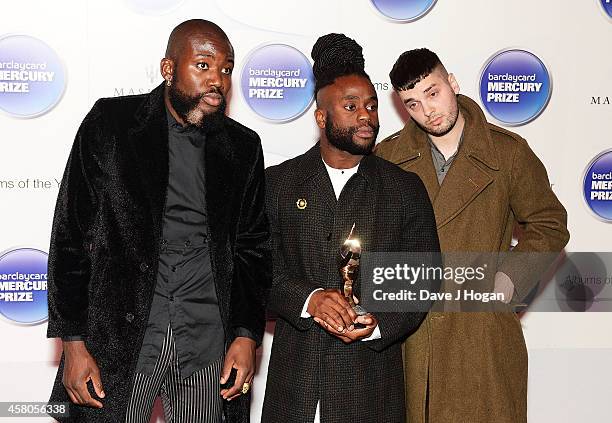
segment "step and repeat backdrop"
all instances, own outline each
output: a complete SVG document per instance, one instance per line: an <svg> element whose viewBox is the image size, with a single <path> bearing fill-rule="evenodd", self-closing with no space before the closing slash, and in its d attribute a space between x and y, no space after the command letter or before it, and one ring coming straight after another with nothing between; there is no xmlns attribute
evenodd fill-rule
<svg viewBox="0 0 612 423"><path fill-rule="evenodd" d="M67 156L79 124L97 98L146 93L161 82L159 66L171 28L189 18L204 18L216 22L227 32L235 48L236 64L228 114L261 134L267 167L301 154L316 142L310 51L318 36L331 32L345 33L363 45L367 70L378 92L382 138L400 129L407 118L389 83L388 73L400 52L423 46L437 52L449 71L455 74L463 93L478 101L490 121L524 136L547 168L552 187L568 211L571 236L567 252L612 252L612 1L494 0L261 0L32 0L25 2L2 2L0 17L0 340L0 401L47 401L61 350L59 341L45 338L47 311L47 254L54 205ZM522 320L530 357L529 416L530 422L609 422L612 389L612 314L591 312L589 305L574 313L526 313ZM259 357L260 364L254 387L253 422L260 419L273 326L271 321ZM612 284L612 267L607 272L599 284ZM152 421L162 421L158 411Z"/></svg>

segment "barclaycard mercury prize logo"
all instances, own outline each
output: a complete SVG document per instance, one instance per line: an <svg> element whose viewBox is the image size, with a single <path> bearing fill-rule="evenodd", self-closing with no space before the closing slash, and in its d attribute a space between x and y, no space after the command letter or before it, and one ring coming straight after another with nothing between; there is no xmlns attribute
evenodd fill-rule
<svg viewBox="0 0 612 423"><path fill-rule="evenodd" d="M62 62L54 50L41 40L27 35L7 35L0 38L0 109L11 116L19 118L30 118L39 116L49 111L60 101L65 89L66 79L65 70Z"/></svg>
<svg viewBox="0 0 612 423"><path fill-rule="evenodd" d="M295 119L304 113L312 103L314 95L314 78L310 61L298 50L293 47L283 44L270 44L255 49L249 55L241 72L241 92L248 105L256 114L270 121L285 122Z"/></svg>
<svg viewBox="0 0 612 423"><path fill-rule="evenodd" d="M48 316L47 299L47 269L48 255L42 251L30 248L20 248L4 253L0 258L0 313L6 318L13 322L23 324L34 324L46 321Z"/></svg>
<svg viewBox="0 0 612 423"><path fill-rule="evenodd" d="M608 150L601 153L592 160L587 167L584 175L583 188L584 199L587 205L597 218L606 222L612 222L612 150Z"/></svg>
<svg viewBox="0 0 612 423"><path fill-rule="evenodd" d="M482 72L480 79L480 96L482 103L489 114L502 123L508 125L521 125L531 121L540 115L547 105L550 98L552 86L550 74L542 61L532 53L524 50L516 49L508 49L498 53L488 60Z"/></svg>
<svg viewBox="0 0 612 423"><path fill-rule="evenodd" d="M416 20L422 17L429 12L437 0L370 0L379 13L389 19L400 22L408 22Z"/></svg>

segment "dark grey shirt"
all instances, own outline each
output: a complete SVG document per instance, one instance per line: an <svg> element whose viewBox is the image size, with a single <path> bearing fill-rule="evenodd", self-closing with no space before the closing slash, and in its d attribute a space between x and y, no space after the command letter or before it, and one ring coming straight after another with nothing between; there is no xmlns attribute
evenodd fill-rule
<svg viewBox="0 0 612 423"><path fill-rule="evenodd" d="M223 354L225 336L213 279L208 243L204 174L204 153L205 135L195 127L182 127L168 111L169 141L169 178L159 261L159 267L156 286L148 323L136 370L141 373L151 374L161 350L162 343L169 324L172 328L182 377L187 377L210 364Z"/></svg>
<svg viewBox="0 0 612 423"><path fill-rule="evenodd" d="M462 143L463 133L462 134L458 146L457 150L452 156L447 159L444 156L434 144L428 135L428 138L430 145L433 164L436 171L437 176L439 184L443 184L442 183L456 156Z"/></svg>

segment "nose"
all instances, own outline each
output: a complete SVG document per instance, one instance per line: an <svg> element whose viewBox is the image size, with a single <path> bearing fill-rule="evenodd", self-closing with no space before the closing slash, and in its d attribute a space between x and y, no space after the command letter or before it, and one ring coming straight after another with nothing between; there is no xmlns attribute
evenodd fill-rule
<svg viewBox="0 0 612 423"><path fill-rule="evenodd" d="M425 116L429 117L432 115L435 110L434 108L430 106L427 102L423 102L422 104L423 112Z"/></svg>
<svg viewBox="0 0 612 423"><path fill-rule="evenodd" d="M221 72L219 71L214 71L209 73L208 86L210 87L215 86L213 87L220 88L222 85L222 79Z"/></svg>
<svg viewBox="0 0 612 423"><path fill-rule="evenodd" d="M371 117L368 110L364 107L360 107L362 108L359 108L357 118L359 122L363 123L367 123L371 121Z"/></svg>

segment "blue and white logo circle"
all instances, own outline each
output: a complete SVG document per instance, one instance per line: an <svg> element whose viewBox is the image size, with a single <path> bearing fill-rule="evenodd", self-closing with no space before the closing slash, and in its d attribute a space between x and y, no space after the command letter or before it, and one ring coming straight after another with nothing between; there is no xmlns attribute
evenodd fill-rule
<svg viewBox="0 0 612 423"><path fill-rule="evenodd" d="M39 116L49 111L60 101L65 89L66 79L65 71L62 61L51 47L39 39L25 35L9 35L0 38L0 109L13 117L24 118L30 118Z"/></svg>
<svg viewBox="0 0 612 423"><path fill-rule="evenodd" d="M612 222L612 149L601 153L590 162L585 171L583 186L584 198L591 211L601 220L608 222Z"/></svg>
<svg viewBox="0 0 612 423"><path fill-rule="evenodd" d="M612 19L612 0L599 0L602 6L604 11L610 19L611 17Z"/></svg>
<svg viewBox="0 0 612 423"><path fill-rule="evenodd" d="M314 78L311 64L307 57L298 50L290 46L282 44L270 44L258 48L250 53L242 70L241 79L241 91L249 107L258 115L269 120L279 122L287 122L300 116L309 108L312 103L314 95Z"/></svg>
<svg viewBox="0 0 612 423"><path fill-rule="evenodd" d="M550 98L552 86L550 74L541 60L531 52L518 49L509 49L496 54L488 61L483 70L480 79L480 95L482 103L489 114L502 123L508 125L521 125L529 122L537 117L545 108Z"/></svg>
<svg viewBox="0 0 612 423"><path fill-rule="evenodd" d="M402 22L408 22L416 20L428 13L435 4L436 0L371 0L372 3L377 10L384 16L389 19Z"/></svg>
<svg viewBox="0 0 612 423"><path fill-rule="evenodd" d="M138 13L148 15L163 15L171 12L179 7L185 0L124 0L129 8Z"/></svg>
<svg viewBox="0 0 612 423"><path fill-rule="evenodd" d="M22 324L34 324L46 321L48 317L47 296L47 269L48 255L42 251L30 248L20 248L8 252L0 256L0 314L11 321Z"/></svg>

